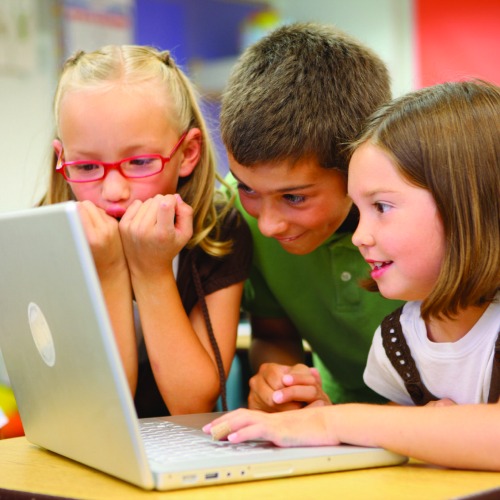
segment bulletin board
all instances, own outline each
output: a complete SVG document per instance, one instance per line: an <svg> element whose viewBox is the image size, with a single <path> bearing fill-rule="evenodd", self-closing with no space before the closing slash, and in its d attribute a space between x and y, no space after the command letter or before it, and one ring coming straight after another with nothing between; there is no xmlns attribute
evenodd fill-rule
<svg viewBox="0 0 500 500"><path fill-rule="evenodd" d="M129 44L134 43L134 0L64 0L62 5L63 47L63 57L66 58L77 50L91 51L108 44Z"/></svg>

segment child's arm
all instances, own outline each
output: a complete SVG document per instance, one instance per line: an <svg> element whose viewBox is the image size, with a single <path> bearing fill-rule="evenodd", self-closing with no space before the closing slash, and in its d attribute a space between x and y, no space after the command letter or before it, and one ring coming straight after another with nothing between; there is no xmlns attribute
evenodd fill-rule
<svg viewBox="0 0 500 500"><path fill-rule="evenodd" d="M120 223L120 229L130 271L134 293L138 306L148 355L158 388L170 412L174 414L212 411L221 390L217 366L200 305L195 306L188 317L181 301L171 262L189 240L192 234L192 209L176 195L155 197L142 203L136 202L130 206ZM236 335L239 318L239 309L243 287L241 282L207 295L206 300L214 332L217 338L226 374L229 370L236 346Z"/></svg>
<svg viewBox="0 0 500 500"><path fill-rule="evenodd" d="M134 326L132 302L132 291L128 269L120 237L117 220L109 216L102 210L89 201L79 202L79 212L92 253L110 318L119 352L132 394L134 394L137 382L138 367L137 362L137 351Z"/></svg>
<svg viewBox="0 0 500 500"><path fill-rule="evenodd" d="M259 438L269 440L280 446L353 444L354 445L383 447L398 453L438 465L455 468L490 470L500 471L500 403L493 404L408 407L385 405L349 404L271 414L247 410L237 410L217 419L203 429L209 433L213 427L223 422L233 431L226 437L233 443Z"/></svg>

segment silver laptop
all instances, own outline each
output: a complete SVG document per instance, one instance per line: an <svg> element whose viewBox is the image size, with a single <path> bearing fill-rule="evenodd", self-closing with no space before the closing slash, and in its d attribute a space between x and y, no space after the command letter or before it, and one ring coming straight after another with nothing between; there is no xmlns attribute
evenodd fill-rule
<svg viewBox="0 0 500 500"><path fill-rule="evenodd" d="M94 264L74 201L50 206L0 214L0 346L17 402L27 439L34 444L146 489L165 490L277 477L401 464L407 458L382 449L347 446L323 447L279 448L265 442L255 442L239 445L215 441L201 431L201 426L216 417L214 413L138 420L121 364Z"/></svg>

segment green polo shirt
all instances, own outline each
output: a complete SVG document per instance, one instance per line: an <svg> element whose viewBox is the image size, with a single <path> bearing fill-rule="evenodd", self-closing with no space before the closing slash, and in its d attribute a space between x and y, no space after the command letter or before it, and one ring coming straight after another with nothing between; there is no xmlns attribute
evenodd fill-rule
<svg viewBox="0 0 500 500"><path fill-rule="evenodd" d="M402 302L385 299L379 293L369 292L359 287L359 280L368 276L368 266L351 240L353 233L336 233L314 251L306 255L294 255L286 252L276 240L263 236L258 229L257 220L246 213L238 199L236 205L247 221L252 232L254 251L250 277L245 286L243 308L251 314L260 317L288 317L294 324L301 335L311 346L315 366L320 370L324 389L334 403L358 401L369 402L380 402L385 401L365 385L362 377L368 353L375 330L385 316L398 307Z"/></svg>

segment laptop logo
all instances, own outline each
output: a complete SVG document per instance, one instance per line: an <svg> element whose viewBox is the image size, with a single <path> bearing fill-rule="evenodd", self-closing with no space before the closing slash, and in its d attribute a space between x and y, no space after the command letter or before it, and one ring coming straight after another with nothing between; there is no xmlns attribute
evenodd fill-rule
<svg viewBox="0 0 500 500"><path fill-rule="evenodd" d="M49 367L53 367L55 363L55 348L53 338L47 321L42 311L38 305L32 302L30 302L28 306L28 317L31 333L38 351L43 360Z"/></svg>

